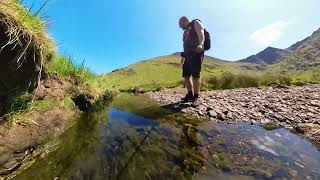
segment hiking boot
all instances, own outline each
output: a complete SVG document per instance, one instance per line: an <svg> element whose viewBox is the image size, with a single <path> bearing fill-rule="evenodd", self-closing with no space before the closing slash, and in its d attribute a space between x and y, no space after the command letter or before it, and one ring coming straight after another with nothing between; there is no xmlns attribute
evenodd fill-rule
<svg viewBox="0 0 320 180"><path fill-rule="evenodd" d="M193 101L194 97L193 92L189 92L183 99L182 97L182 102L184 102L184 103Z"/></svg>
<svg viewBox="0 0 320 180"><path fill-rule="evenodd" d="M192 101L192 106L195 107L199 106L200 102L199 99L199 95L197 94L195 94Z"/></svg>

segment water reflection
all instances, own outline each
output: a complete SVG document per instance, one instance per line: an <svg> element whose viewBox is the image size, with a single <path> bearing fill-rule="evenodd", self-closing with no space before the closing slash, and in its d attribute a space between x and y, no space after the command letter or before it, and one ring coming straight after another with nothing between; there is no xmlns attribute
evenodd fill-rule
<svg viewBox="0 0 320 180"><path fill-rule="evenodd" d="M42 158L37 159L30 167L19 175L16 179L52 179L56 178L63 179L142 179L216 179L319 179L320 159L320 153L311 143L302 138L283 129L268 131L258 126L253 126L246 124L235 124L231 125L206 122L164 110L153 103L141 97L124 95L119 97L108 107L98 107L82 117L78 124L64 134L57 149Z"/></svg>

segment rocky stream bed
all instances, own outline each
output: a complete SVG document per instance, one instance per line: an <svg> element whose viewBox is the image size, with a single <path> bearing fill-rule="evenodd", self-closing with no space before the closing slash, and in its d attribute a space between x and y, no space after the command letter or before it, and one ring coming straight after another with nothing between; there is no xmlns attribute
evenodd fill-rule
<svg viewBox="0 0 320 180"><path fill-rule="evenodd" d="M163 107L183 113L194 115L200 118L207 118L213 121L225 121L231 123L242 121L248 122L252 124L260 124L267 128L273 129L271 128L283 127L287 129L291 129L303 134L307 137L320 143L320 85L307 85L309 86L280 88L272 87L252 88L228 90L206 91L201 93L200 101L200 105L194 108L191 103L181 103L181 99L185 94L185 90L181 88L168 89L157 92L152 92L145 94L150 98L155 100L160 103Z"/></svg>

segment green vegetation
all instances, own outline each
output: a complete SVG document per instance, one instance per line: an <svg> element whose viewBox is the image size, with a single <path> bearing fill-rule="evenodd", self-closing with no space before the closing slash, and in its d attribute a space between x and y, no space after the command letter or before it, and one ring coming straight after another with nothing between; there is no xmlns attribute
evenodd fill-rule
<svg viewBox="0 0 320 180"><path fill-rule="evenodd" d="M36 72L34 77L26 78L25 73L31 74L28 72L22 72L18 74L14 71L8 74L16 74L14 77L18 84L22 84L21 79L28 79L29 87L24 87L18 90L13 91L9 88L0 87L1 99L6 99L0 105L1 109L0 120L4 119L11 124L29 121L31 116L32 112L46 111L57 107L64 108L73 106L72 98L80 94L86 94L94 98L91 100L93 103L106 94L109 93L110 87L105 77L96 75L83 65L85 63L77 64L69 57L61 56L56 54L54 42L49 37L46 28L46 23L38 17L38 13L43 6L34 14L18 0L4 0L0 2L0 30L7 36L2 39L0 43L4 43L9 47L0 53L11 55L13 49L17 50L29 63L25 63L27 67L22 67L22 69L29 69ZM40 80L53 78L58 78L62 81L69 82L74 85L64 96L62 100L58 101L52 97L46 97L43 99L37 99L33 96L32 84L41 83ZM6 58L7 61L17 61L19 60ZM10 83L10 78L3 80ZM38 75L43 75L39 80ZM18 85L12 84L13 88Z"/></svg>
<svg viewBox="0 0 320 180"><path fill-rule="evenodd" d="M259 73L247 74L241 73L239 74L225 73L220 76L215 76L206 80L204 84L206 86L203 88L212 89L229 89L240 88L257 87L264 86L277 85L282 86L280 85L289 86L295 84L291 76L287 74L276 74L268 75L264 73Z"/></svg>
<svg viewBox="0 0 320 180"><path fill-rule="evenodd" d="M113 86L114 89L121 90L129 90L133 88L141 88L145 91L159 90L163 88L167 88L181 86L183 82L182 73L182 69L180 63L180 56L163 56L146 61L140 62L123 69L120 69L113 72L105 75ZM235 63L223 62L210 60L206 58L204 61L203 70L203 79L208 79L214 76L219 76L227 72L233 72L237 74L242 73L242 67ZM245 64L241 64L253 70L248 70L248 72L254 72L255 68L253 65Z"/></svg>
<svg viewBox="0 0 320 180"><path fill-rule="evenodd" d="M57 75L60 79L73 81L75 85L75 90L79 95L79 93L88 94L92 95L95 99L97 99L102 96L106 93L110 91L111 86L105 76L99 75L94 74L91 70L86 67L84 61L82 63L78 64L70 57L56 55L45 67L49 74Z"/></svg>
<svg viewBox="0 0 320 180"><path fill-rule="evenodd" d="M55 55L52 60L45 65L45 68L49 77L52 76L57 76L60 80L67 81L71 81L74 85L73 90L66 95L62 101L58 101L51 98L47 98L43 100L34 100L33 95L27 92L21 95L19 94L10 98L7 104L6 110L7 114L5 116L9 124L13 124L23 122L28 123L31 119L30 114L33 112L40 112L49 110L55 107L64 108L68 107L73 106L72 94L88 94L95 98L91 101L95 102L104 95L110 92L110 86L108 82L104 76L99 76L92 73L89 69L85 67L84 62L78 64L73 61L71 57L61 56Z"/></svg>
<svg viewBox="0 0 320 180"><path fill-rule="evenodd" d="M287 86L294 85L303 85L307 83L316 83L320 82L320 71L317 69L306 71L290 71L280 67L281 66L273 66L273 68L263 70L259 70L254 64L241 63L235 62L235 63L210 59L206 58L204 61L202 74L203 86L203 90L222 89L242 88L275 85ZM117 70L109 74L105 75L115 89L131 91L135 90L144 92L147 91L161 90L163 88L167 88L181 86L183 85L182 68L180 65L180 56L165 56L137 63L126 68Z"/></svg>

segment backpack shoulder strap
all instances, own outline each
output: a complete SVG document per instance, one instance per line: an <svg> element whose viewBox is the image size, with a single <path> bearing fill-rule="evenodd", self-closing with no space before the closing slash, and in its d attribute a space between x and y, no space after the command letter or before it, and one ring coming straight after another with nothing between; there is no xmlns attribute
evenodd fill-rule
<svg viewBox="0 0 320 180"><path fill-rule="evenodd" d="M192 21L198 21L203 22L199 19L195 19Z"/></svg>

